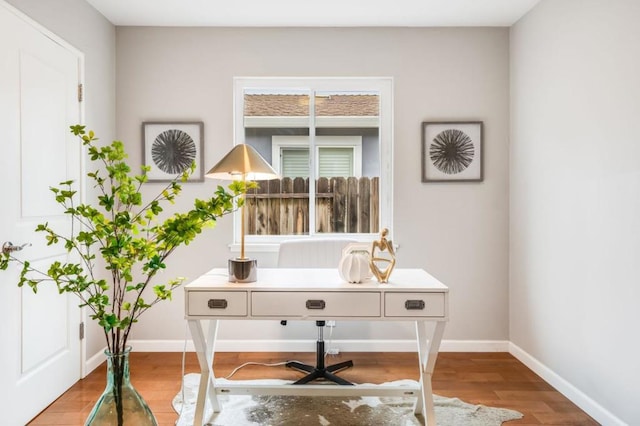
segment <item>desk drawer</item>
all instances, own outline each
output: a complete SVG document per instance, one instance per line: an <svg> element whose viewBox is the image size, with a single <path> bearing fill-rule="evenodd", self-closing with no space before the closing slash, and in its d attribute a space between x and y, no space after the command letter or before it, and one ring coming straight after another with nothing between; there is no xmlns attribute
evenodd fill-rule
<svg viewBox="0 0 640 426"><path fill-rule="evenodd" d="M445 317L445 297L444 293L401 293L387 292L385 295L385 317Z"/></svg>
<svg viewBox="0 0 640 426"><path fill-rule="evenodd" d="M381 317L380 304L380 293L374 292L280 292L264 291L266 292L252 292L252 316L279 317L315 317L319 318L334 317Z"/></svg>
<svg viewBox="0 0 640 426"><path fill-rule="evenodd" d="M239 292L205 291L190 291L188 294L188 316L247 316L248 311L247 304L247 292L237 291Z"/></svg>

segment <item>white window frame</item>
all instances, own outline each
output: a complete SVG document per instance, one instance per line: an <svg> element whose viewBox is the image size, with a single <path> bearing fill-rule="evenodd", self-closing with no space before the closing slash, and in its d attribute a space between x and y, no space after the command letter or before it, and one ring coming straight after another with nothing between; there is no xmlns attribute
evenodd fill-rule
<svg viewBox="0 0 640 426"><path fill-rule="evenodd" d="M353 176L360 178L362 175L362 136L315 136L316 159L319 158L320 148L353 148ZM280 175L282 171L281 166L281 152L282 148L309 148L309 136L284 136L278 135L272 137L272 166ZM316 160L315 169L316 176L319 174L320 162Z"/></svg>
<svg viewBox="0 0 640 426"><path fill-rule="evenodd" d="M376 91L380 96L380 112L378 121L379 137L380 181L380 229L386 228L393 229L393 77L234 77L234 144L245 143L244 94L247 90L271 89L296 90L311 96L316 92L328 91L357 92ZM364 242L369 242L379 237L378 233L316 233L313 225L315 221L314 215L310 215L310 233L306 235L245 235L245 250L250 253L267 252L277 252L281 241L292 239L317 238L334 238L338 236ZM232 252L239 252L240 230L240 214L234 214L234 241L230 246ZM315 128L319 125L312 120L316 112L311 107L309 117L306 118L310 132L310 146L316 146ZM315 170L316 155L315 150L310 150L310 161ZM309 199L315 199L315 188L312 184L309 189Z"/></svg>

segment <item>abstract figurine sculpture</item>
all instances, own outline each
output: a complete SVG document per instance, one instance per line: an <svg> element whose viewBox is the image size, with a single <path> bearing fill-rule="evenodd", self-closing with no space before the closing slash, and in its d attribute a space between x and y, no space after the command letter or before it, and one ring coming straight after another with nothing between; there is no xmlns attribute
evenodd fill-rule
<svg viewBox="0 0 640 426"><path fill-rule="evenodd" d="M381 283L387 283L395 265L396 260L393 245L391 240L387 240L386 236L388 235L388 229L384 228L381 232L380 240L373 241L371 249L370 267L377 280ZM388 257L380 257L376 251L377 249L380 253L388 251ZM378 266L380 264L386 264L386 268L382 269Z"/></svg>

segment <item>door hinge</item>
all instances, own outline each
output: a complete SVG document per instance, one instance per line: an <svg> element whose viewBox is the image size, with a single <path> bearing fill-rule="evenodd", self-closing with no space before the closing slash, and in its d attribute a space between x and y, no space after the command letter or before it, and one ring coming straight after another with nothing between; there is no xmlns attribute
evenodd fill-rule
<svg viewBox="0 0 640 426"><path fill-rule="evenodd" d="M81 322L79 325L79 339L82 340L84 339L85 335L85 326L84 322Z"/></svg>
<svg viewBox="0 0 640 426"><path fill-rule="evenodd" d="M78 84L78 102L82 102L83 100L83 84Z"/></svg>

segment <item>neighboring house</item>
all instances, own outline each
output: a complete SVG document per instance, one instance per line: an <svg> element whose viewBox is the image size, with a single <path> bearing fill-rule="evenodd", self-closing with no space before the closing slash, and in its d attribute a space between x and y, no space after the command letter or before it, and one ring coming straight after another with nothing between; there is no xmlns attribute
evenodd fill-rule
<svg viewBox="0 0 640 426"><path fill-rule="evenodd" d="M356 176L379 177L379 96L375 94L337 94L327 93L315 95L315 115L314 119L317 171L317 177L343 177ZM309 138L309 96L297 94L246 94L245 99L244 117L245 129L245 142L255 147L274 167L284 177L309 177Z"/></svg>

